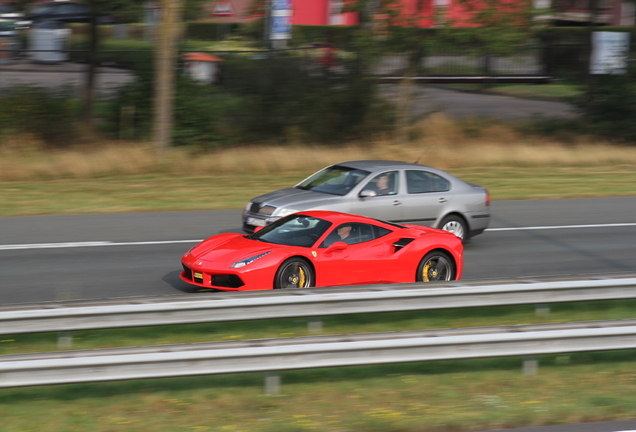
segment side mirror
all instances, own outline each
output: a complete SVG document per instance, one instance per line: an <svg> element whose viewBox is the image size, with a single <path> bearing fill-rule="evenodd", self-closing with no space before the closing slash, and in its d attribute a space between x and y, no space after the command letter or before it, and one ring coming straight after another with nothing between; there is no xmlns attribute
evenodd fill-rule
<svg viewBox="0 0 636 432"><path fill-rule="evenodd" d="M364 191L360 192L359 197L365 198L366 197L373 197L377 196L377 193L374 191L369 189L367 190L362 190Z"/></svg>
<svg viewBox="0 0 636 432"><path fill-rule="evenodd" d="M338 241L329 246L325 251L325 254L329 254L335 251L337 251L344 250L348 248L348 244L344 242L340 241Z"/></svg>
<svg viewBox="0 0 636 432"><path fill-rule="evenodd" d="M265 227L261 226L257 226L256 228L255 226L253 233L255 233L263 229Z"/></svg>

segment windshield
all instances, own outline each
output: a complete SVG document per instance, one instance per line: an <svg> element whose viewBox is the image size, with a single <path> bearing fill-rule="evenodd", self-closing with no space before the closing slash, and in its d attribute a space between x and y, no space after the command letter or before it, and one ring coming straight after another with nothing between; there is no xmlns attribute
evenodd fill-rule
<svg viewBox="0 0 636 432"><path fill-rule="evenodd" d="M250 235L249 238L270 243L292 246L309 247L313 246L316 242L332 224L328 221L300 214L293 214L264 227L263 229Z"/></svg>
<svg viewBox="0 0 636 432"><path fill-rule="evenodd" d="M346 194L358 184L363 179L371 173L367 171L341 166L331 166L320 171L298 185L296 187L304 190L308 190L342 196Z"/></svg>

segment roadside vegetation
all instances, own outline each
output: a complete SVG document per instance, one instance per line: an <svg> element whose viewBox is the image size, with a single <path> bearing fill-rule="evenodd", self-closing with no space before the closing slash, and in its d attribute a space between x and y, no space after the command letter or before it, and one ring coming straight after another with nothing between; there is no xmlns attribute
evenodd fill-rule
<svg viewBox="0 0 636 432"><path fill-rule="evenodd" d="M242 208L251 197L276 189L293 185L324 166L345 160L380 159L411 161L444 169L465 180L483 185L489 189L493 200L636 195L636 147L614 143L564 130L553 131L547 123L545 132L532 132L527 126L480 121L453 121L441 115L434 115L410 129L411 140L406 144L398 144L389 136L380 134L369 141L354 141L337 145L299 143L233 146L229 148L207 149L194 146L173 148L163 159L158 159L150 143L111 140L98 143L52 148L36 136L23 134L10 137L0 148L1 216L26 215Z"/></svg>

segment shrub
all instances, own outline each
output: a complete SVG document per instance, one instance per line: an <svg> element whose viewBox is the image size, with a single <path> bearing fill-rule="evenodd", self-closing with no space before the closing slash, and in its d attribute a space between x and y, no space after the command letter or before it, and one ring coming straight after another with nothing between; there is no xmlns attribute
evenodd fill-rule
<svg viewBox="0 0 636 432"><path fill-rule="evenodd" d="M578 101L578 105L593 131L602 135L630 141L636 141L636 83L633 78L628 75L599 75L593 77L593 82L588 94Z"/></svg>
<svg viewBox="0 0 636 432"><path fill-rule="evenodd" d="M59 146L70 143L76 135L76 101L72 96L72 89L68 87L53 89L30 85L19 85L11 88L0 95L0 139L4 134L13 133L24 133L33 134L40 138L46 143Z"/></svg>
<svg viewBox="0 0 636 432"><path fill-rule="evenodd" d="M224 55L222 84L218 86L198 84L180 74L177 83L173 136L175 145L217 146L237 141L248 142L271 140L283 140L292 135L294 139L328 142L375 132L388 127L391 121L390 110L376 98L374 81L364 77L359 64L354 61L339 66L338 72L325 70L313 59L290 54L267 54L264 59L237 53L232 56ZM129 138L145 138L150 135L152 122L153 70L147 66L137 68L135 81L120 88L118 95L109 101L106 113L110 132L117 135L126 129Z"/></svg>

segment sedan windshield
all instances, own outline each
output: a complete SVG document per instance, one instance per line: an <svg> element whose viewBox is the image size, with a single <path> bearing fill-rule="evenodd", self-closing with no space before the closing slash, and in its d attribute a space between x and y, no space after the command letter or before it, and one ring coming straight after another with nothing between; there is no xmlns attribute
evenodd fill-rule
<svg viewBox="0 0 636 432"><path fill-rule="evenodd" d="M342 196L345 195L363 179L371 173L367 171L341 166L331 166L320 171L298 185L296 187L304 190L308 190Z"/></svg>
<svg viewBox="0 0 636 432"><path fill-rule="evenodd" d="M268 225L261 230L250 235L251 239L265 242L290 246L312 247L316 242L332 224L328 221L300 214L293 214Z"/></svg>

